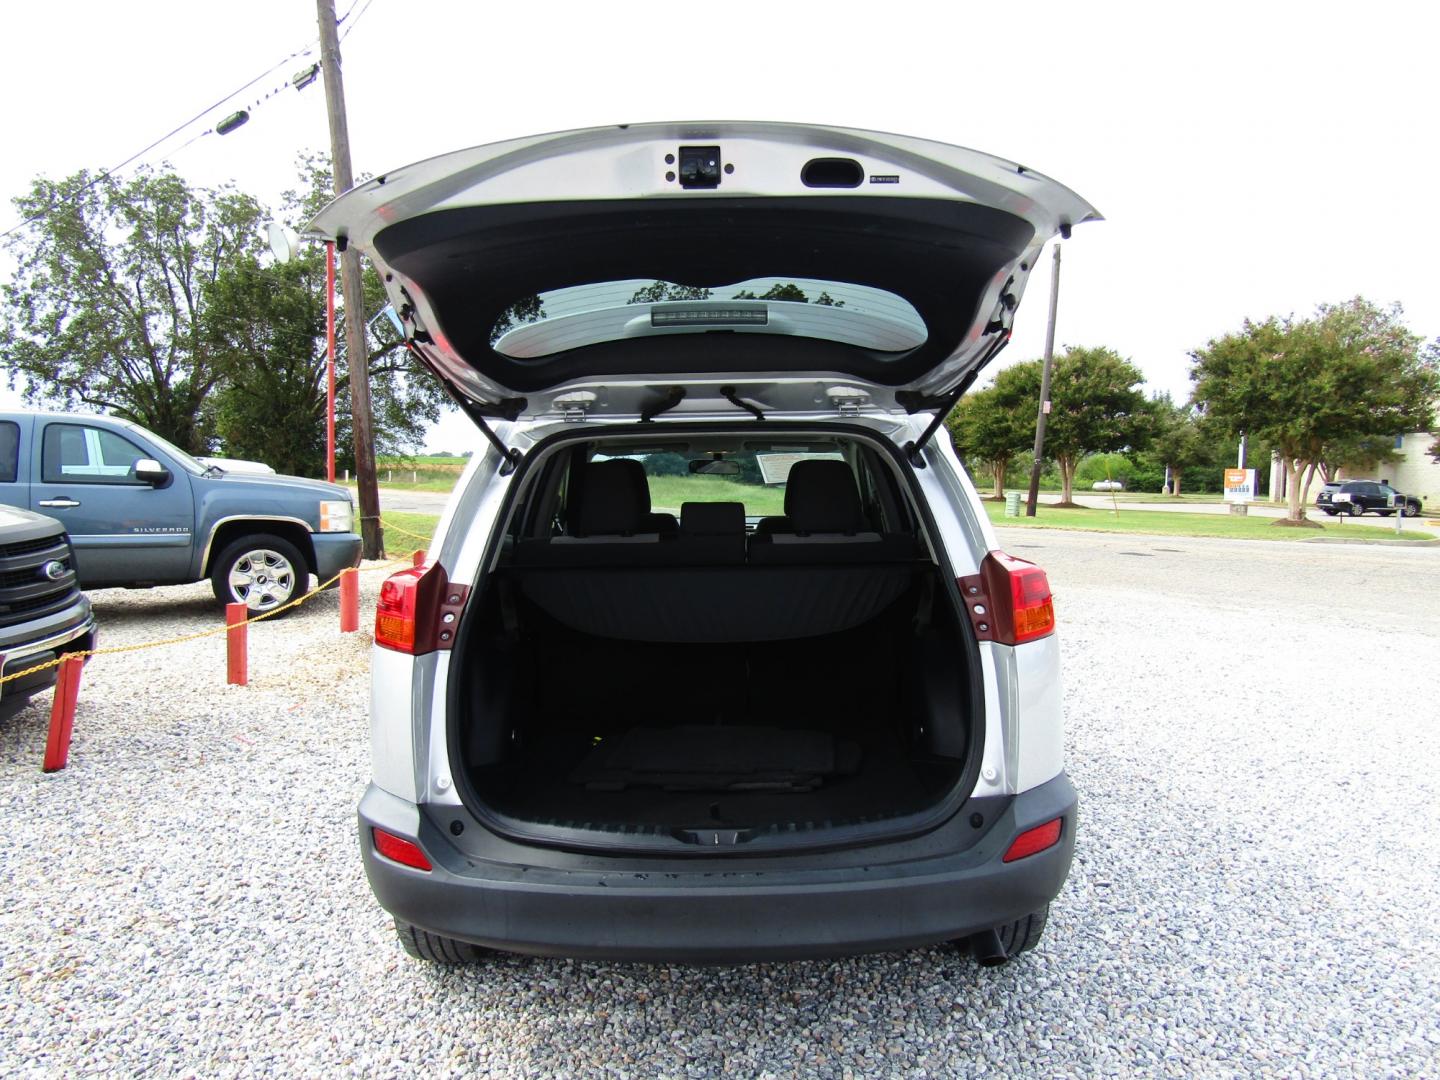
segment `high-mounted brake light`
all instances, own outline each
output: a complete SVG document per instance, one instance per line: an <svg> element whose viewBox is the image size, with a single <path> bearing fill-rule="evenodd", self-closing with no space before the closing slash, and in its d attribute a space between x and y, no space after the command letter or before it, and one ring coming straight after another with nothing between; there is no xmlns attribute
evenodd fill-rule
<svg viewBox="0 0 1440 1080"><path fill-rule="evenodd" d="M372 826L372 834L375 850L384 857L406 866L428 872L432 870L432 866L427 857L417 844Z"/></svg>
<svg viewBox="0 0 1440 1080"><path fill-rule="evenodd" d="M1017 836L1005 853L1002 861L1008 863L1038 853L1055 845L1060 839L1063 819L1057 818L1042 825L1030 829Z"/></svg>
<svg viewBox="0 0 1440 1080"><path fill-rule="evenodd" d="M1017 645L1052 634L1056 626L1052 596L1044 570L1036 565L998 551L990 551L981 563L980 573L960 579L959 584L978 638L1010 645Z"/></svg>

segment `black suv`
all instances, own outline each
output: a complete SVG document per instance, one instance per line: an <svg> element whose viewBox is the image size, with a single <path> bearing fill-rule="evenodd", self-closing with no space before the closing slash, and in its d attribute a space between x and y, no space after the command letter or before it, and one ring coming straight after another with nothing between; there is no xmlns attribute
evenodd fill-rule
<svg viewBox="0 0 1440 1080"><path fill-rule="evenodd" d="M1422 508L1420 499L1401 494L1387 484L1371 480L1348 480L1327 483L1317 496L1316 507L1332 517L1341 512L1355 517L1371 511L1388 517L1399 507L1404 517L1415 517L1420 515Z"/></svg>
<svg viewBox="0 0 1440 1080"><path fill-rule="evenodd" d="M87 650L95 646L95 625L88 598L79 590L73 551L63 526L52 518L13 507L0 507L0 672L9 675L32 668L66 652ZM15 714L33 695L54 685L59 668L53 667L0 684L0 717Z"/></svg>

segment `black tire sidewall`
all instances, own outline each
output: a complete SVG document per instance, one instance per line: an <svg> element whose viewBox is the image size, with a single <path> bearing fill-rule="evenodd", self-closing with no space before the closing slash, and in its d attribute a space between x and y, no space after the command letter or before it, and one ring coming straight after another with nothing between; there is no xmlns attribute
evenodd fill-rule
<svg viewBox="0 0 1440 1080"><path fill-rule="evenodd" d="M231 569L240 556L257 549L268 548L280 554L289 561L295 574L295 584L291 593L282 604L291 602L307 594L310 587L310 572L308 562L292 542L273 534L255 533L240 538L226 545L212 565L210 577L216 598L222 605L244 602L232 594L229 583ZM251 609L254 615L265 613Z"/></svg>

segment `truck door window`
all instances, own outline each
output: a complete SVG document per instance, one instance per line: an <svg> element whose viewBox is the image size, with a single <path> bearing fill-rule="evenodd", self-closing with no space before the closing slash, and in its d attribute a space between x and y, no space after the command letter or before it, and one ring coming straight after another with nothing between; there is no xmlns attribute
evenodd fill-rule
<svg viewBox="0 0 1440 1080"><path fill-rule="evenodd" d="M149 455L138 446L114 432L80 425L50 424L45 429L42 450L42 480L47 483L135 483L132 474L135 461Z"/></svg>
<svg viewBox="0 0 1440 1080"><path fill-rule="evenodd" d="M19 425L10 421L0 421L0 483L13 483L17 481L18 470Z"/></svg>

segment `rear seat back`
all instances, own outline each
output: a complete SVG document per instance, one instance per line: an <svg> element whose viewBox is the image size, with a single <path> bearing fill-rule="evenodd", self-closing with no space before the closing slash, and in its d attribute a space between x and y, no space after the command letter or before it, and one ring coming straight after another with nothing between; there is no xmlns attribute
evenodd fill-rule
<svg viewBox="0 0 1440 1080"><path fill-rule="evenodd" d="M746 526L744 505L739 502L704 503L686 502L681 507L679 545L681 558L693 565L720 565L743 564L746 554Z"/></svg>
<svg viewBox="0 0 1440 1080"><path fill-rule="evenodd" d="M795 463L788 476L785 497L785 518L771 521L783 521L790 531L775 529L757 532L750 540L749 561L756 564L821 564L904 561L915 553L912 539L904 535L883 535L866 523L854 475L847 462L832 460L806 460Z"/></svg>
<svg viewBox="0 0 1440 1080"><path fill-rule="evenodd" d="M587 463L579 472L567 510L566 534L518 543L514 552L517 565L585 566L642 565L657 560L659 551L674 542L656 528L643 466L635 460L620 459Z"/></svg>

